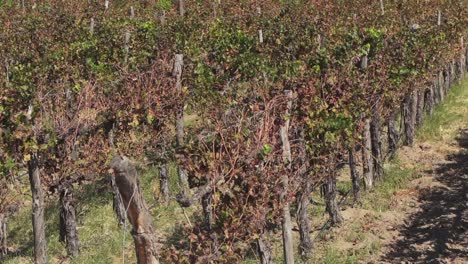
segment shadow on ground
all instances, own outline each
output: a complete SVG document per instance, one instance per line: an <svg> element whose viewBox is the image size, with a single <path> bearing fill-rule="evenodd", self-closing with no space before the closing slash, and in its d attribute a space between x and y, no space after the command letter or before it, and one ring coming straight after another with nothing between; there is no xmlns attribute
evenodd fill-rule
<svg viewBox="0 0 468 264"><path fill-rule="evenodd" d="M409 217L407 223L401 227L401 237L390 249L389 253L384 256L384 261L395 263L468 263L468 211L467 207L468 199L468 129L463 129L457 141L462 150L458 153L447 157L449 162L426 173L435 175L435 181L441 185L424 190L420 195L421 209Z"/></svg>

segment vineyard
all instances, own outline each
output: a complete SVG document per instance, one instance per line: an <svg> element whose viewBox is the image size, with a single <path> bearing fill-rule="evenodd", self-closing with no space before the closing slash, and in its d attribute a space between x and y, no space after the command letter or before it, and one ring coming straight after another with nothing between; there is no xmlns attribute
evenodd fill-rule
<svg viewBox="0 0 468 264"><path fill-rule="evenodd" d="M328 217L319 230L338 228L344 221L340 208L345 203L354 207L362 206L362 198L386 180L385 162L392 160L400 146L413 146L416 132L444 100L455 83L463 79L468 69L468 7L466 1L432 0L352 0L302 0L280 1L258 0L171 0L111 1L6 0L0 2L0 220L0 263L22 255L24 263L263 263L310 263L315 254L315 228L312 224L317 200L323 201L324 212ZM20 248L12 250L8 237L13 218L17 224L32 226L31 233L25 234ZM86 256L89 248L113 244L99 256ZM344 173L352 180L344 194L337 181ZM87 226L97 226L94 232L84 234ZM112 204L97 210L95 204ZM93 241L84 241L82 236L93 237Z"/></svg>

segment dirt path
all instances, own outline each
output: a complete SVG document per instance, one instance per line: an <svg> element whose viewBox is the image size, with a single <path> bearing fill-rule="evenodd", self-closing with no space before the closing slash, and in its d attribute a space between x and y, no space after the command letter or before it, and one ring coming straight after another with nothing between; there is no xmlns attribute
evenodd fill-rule
<svg viewBox="0 0 468 264"><path fill-rule="evenodd" d="M430 144L422 144L415 148L403 150L402 156L406 157L408 162L422 167L422 177L412 181L408 189L399 191L406 194L398 198L402 201L415 197L413 209L408 212L403 223L396 227L396 235L386 243L381 261L389 263L468 263L468 211L467 207L468 197L468 129L463 129L453 144L446 144L442 142Z"/></svg>

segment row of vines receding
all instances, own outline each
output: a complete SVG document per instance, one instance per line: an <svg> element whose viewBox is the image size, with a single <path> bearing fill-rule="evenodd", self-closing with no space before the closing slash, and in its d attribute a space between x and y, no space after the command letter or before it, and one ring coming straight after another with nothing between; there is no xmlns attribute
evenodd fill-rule
<svg viewBox="0 0 468 264"><path fill-rule="evenodd" d="M0 8L0 161L0 225L18 209L17 178L29 174L33 202L34 256L36 263L46 263L44 212L45 196L60 200L60 235L70 257L80 255L74 195L82 185L98 185L113 193L117 222L126 226L127 219L133 227L138 263L158 263L159 259L172 263L235 263L251 254L263 263L274 263L270 242L274 236L282 236L285 263L293 263L295 258L309 259L313 254L309 209L311 192L320 191L324 197L331 227L342 223L336 189L337 175L345 165L349 166L353 184L352 193L355 204L359 204L362 188L368 190L384 178L383 162L394 154L402 138L404 144L412 145L415 129L421 124L424 113L432 113L433 106L441 101L455 79L462 78L466 70L466 42L468 23L468 9L465 1L425 0L398 1L388 0L320 1L316 0L278 1L231 0L51 1L0 1ZM181 229L183 239L159 244L154 237L157 233L140 190L136 167L156 166L159 170L160 206L164 207L174 199L183 207L199 207L202 217L192 217ZM168 174L174 163L179 179L180 193L169 193ZM300 242L298 251L293 248L293 220L297 221ZM404 128L404 136L395 128L395 121L400 113ZM0 253L8 254L7 246L0 243Z"/></svg>

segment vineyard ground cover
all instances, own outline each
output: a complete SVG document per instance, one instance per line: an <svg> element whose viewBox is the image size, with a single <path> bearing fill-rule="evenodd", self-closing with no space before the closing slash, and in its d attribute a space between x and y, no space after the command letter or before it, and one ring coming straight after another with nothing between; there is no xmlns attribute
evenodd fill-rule
<svg viewBox="0 0 468 264"><path fill-rule="evenodd" d="M466 230L466 221L463 217L464 192L467 174L466 170L468 146L468 79L462 83L454 87L443 104L439 105L432 117L426 119L423 126L418 133L418 139L412 148L402 147L396 158L385 165L386 176L385 181L379 183L373 191L364 195L361 206L352 206L350 197L343 201L343 210L344 224L338 228L320 231L327 218L323 206L323 201L318 192L314 192L313 200L318 203L310 209L314 228L313 237L316 237L316 254L311 263L345 263L372 262L376 263L427 260L436 258L462 263L467 250L463 248L463 224ZM118 227L113 213L111 194L93 185L87 185L80 189L77 199L79 231L81 246L80 256L72 260L66 259L66 250L58 240L58 207L55 201L49 201L46 211L48 250L52 263L121 263L123 234L122 228ZM164 207L157 204L158 177L156 168L143 168L141 184L152 215L161 237L169 237L167 244L177 239L177 228L188 223L181 208L174 201ZM23 208L9 220L8 226L10 254L1 263L31 263L33 248L29 192L25 190ZM125 249L126 263L136 263L131 235L128 228L125 241ZM340 177L338 188L340 194L339 201L349 192L350 184L346 177ZM172 194L178 191L176 169L173 163L170 167L170 186ZM273 237L274 253L279 257L276 262L281 263L281 237ZM250 259L246 259L244 263L258 263L253 254ZM199 216L193 214L196 208L186 211L190 218ZM19 179L26 185L27 177ZM296 232L293 237L299 238Z"/></svg>

